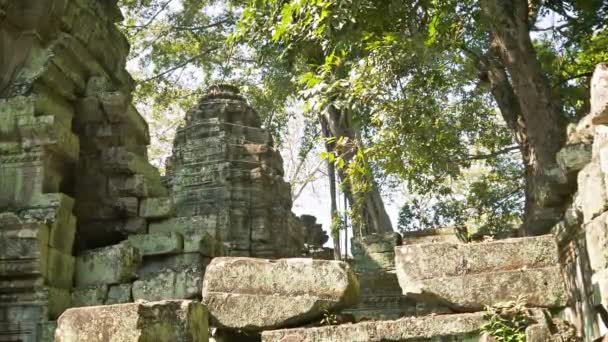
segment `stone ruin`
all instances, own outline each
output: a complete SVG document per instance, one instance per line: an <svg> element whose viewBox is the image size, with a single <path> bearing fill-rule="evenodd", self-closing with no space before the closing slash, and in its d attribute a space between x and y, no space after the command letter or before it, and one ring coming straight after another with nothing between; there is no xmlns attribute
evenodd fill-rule
<svg viewBox="0 0 608 342"><path fill-rule="evenodd" d="M527 341L595 341L607 336L608 311L608 191L606 186L608 171L608 66L599 65L592 82L591 113L570 131L569 144L557 155L564 187L578 188L562 221L547 235L465 244L449 229L407 234L382 234L353 238L351 261L329 261L333 253L322 246L329 239L313 216L296 217L291 211L290 189L283 179L282 161L258 116L234 86L214 86L187 115L184 126L179 128L165 178L147 161L146 148L149 143L148 126L130 101L135 84L125 69L129 46L114 24L123 20L115 0L23 0L0 3L0 341L46 342L51 341L275 341L288 342L345 341L494 341L480 332L487 319L483 308L523 296L530 320L525 332Z"/></svg>
<svg viewBox="0 0 608 342"><path fill-rule="evenodd" d="M283 182L282 157L273 149L270 135L261 128L258 116L233 87L213 87L197 108L190 112L177 136L169 176L165 180L147 160L148 125L132 104L131 96L135 83L125 69L129 45L114 24L123 19L115 0L25 0L0 3L0 341L52 341L56 318L67 308L132 302L136 300L201 299L203 272L213 257L224 255L258 256L270 258L308 256L315 250L322 250L327 237L310 216L301 220L292 213L289 184Z"/></svg>

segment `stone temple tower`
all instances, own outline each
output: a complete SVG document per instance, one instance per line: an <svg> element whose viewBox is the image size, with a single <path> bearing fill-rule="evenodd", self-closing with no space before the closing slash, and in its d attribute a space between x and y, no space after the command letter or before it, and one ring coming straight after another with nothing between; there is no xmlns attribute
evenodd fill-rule
<svg viewBox="0 0 608 342"><path fill-rule="evenodd" d="M177 130L172 157L167 162L167 175L176 208L176 215L192 222L223 242L226 254L231 255L265 257L271 258L301 255L304 238L304 226L291 211L292 204L289 184L283 180L283 162L279 153L274 149L271 135L261 127L259 115L248 104L235 86L217 85L211 87L196 106L186 114L185 124Z"/></svg>

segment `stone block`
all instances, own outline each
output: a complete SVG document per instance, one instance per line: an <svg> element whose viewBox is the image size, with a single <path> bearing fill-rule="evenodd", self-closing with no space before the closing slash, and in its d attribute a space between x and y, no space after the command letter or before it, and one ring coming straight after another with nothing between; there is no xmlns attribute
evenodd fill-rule
<svg viewBox="0 0 608 342"><path fill-rule="evenodd" d="M69 309L59 317L55 340L63 342L79 342L83 341L92 342L118 341L125 342L157 342L161 341L184 342L208 342L208 318L206 308L199 303L191 301L160 301L162 302L135 303L78 308Z"/></svg>
<svg viewBox="0 0 608 342"><path fill-rule="evenodd" d="M169 299L185 299L198 298L201 294L204 271L203 265L192 265L183 267L175 270L171 269L165 269L153 275L148 276L145 280L138 280L133 283L133 298L137 300L141 299L151 301Z"/></svg>
<svg viewBox="0 0 608 342"><path fill-rule="evenodd" d="M71 295L72 307L97 306L102 305L106 302L108 294L108 285L99 285L97 286L92 286L84 288L77 288L72 291Z"/></svg>
<svg viewBox="0 0 608 342"><path fill-rule="evenodd" d="M128 240L132 245L139 250L142 256L173 254L180 253L183 249L184 244L183 237L178 233L168 233L162 234L147 234L129 235Z"/></svg>
<svg viewBox="0 0 608 342"><path fill-rule="evenodd" d="M485 306L516 299L519 294L526 294L527 303L531 306L546 307L563 307L568 299L559 266L556 242L551 235L539 237L508 239L485 243L457 244L430 244L406 245L396 248L396 265L399 282L404 294L414 299L444 305L456 310L482 310Z"/></svg>
<svg viewBox="0 0 608 342"><path fill-rule="evenodd" d="M0 318L5 317L4 322L8 317L8 321L19 322L31 322L36 323L45 320L54 320L71 305L70 291L67 289L61 289L45 286L27 290L30 292L24 292L0 295Z"/></svg>
<svg viewBox="0 0 608 342"><path fill-rule="evenodd" d="M216 236L217 219L216 215L208 215L206 216L178 217L156 222L151 222L149 225L149 232L152 233L183 232L190 232L194 231L205 232L212 236Z"/></svg>
<svg viewBox="0 0 608 342"><path fill-rule="evenodd" d="M359 301L359 285L356 277L347 264L342 262L306 259L287 259L271 260L231 257L220 257L213 259L206 271L203 288L203 301L209 310L214 324L219 327L247 331L258 331L305 323L322 317L324 310L336 311L354 305Z"/></svg>
<svg viewBox="0 0 608 342"><path fill-rule="evenodd" d="M596 67L593 74L591 82L591 114L593 117L593 123L597 125L604 125L608 124L608 64L604 63L599 63Z"/></svg>
<svg viewBox="0 0 608 342"><path fill-rule="evenodd" d="M21 136L21 142L25 148L44 147L57 154L69 161L76 161L79 157L79 139L70 129L70 127L62 123L61 120L52 115L44 115L46 116L28 117L23 117L19 118L17 123L19 132Z"/></svg>
<svg viewBox="0 0 608 342"><path fill-rule="evenodd" d="M154 219L167 218L173 216L175 213L175 207L173 201L171 197L159 197L155 198L147 198L141 201L138 215L149 219Z"/></svg>
<svg viewBox="0 0 608 342"><path fill-rule="evenodd" d="M126 176L140 174L144 176L146 180L148 195L154 197L162 197L168 195L168 191L162 184L159 172L156 168L149 164L146 158L131 152L122 147L112 147L102 151L102 157L105 162L103 165L105 173L106 172L113 175L121 175Z"/></svg>
<svg viewBox="0 0 608 342"><path fill-rule="evenodd" d="M399 270L406 270L408 278L412 280L420 280L433 278L512 270L553 266L559 264L557 245L552 234L538 237L514 238L482 243L456 244L448 243L428 243L400 246L395 249L397 266Z"/></svg>
<svg viewBox="0 0 608 342"><path fill-rule="evenodd" d="M578 144L566 145L557 153L556 158L558 164L564 173L568 175L570 174L574 174L581 170L591 161L592 157L591 144L586 144L580 143Z"/></svg>
<svg viewBox="0 0 608 342"><path fill-rule="evenodd" d="M118 176L110 177L108 181L108 186L110 195L117 197L125 197L134 196L140 198L148 196L148 189L146 179L143 175L139 174L128 176Z"/></svg>
<svg viewBox="0 0 608 342"><path fill-rule="evenodd" d="M585 225L585 237L587 245L587 250L589 258L589 262L592 270L596 272L608 268L608 213L604 213Z"/></svg>
<svg viewBox="0 0 608 342"><path fill-rule="evenodd" d="M171 255L165 255L149 256L144 258L143 263L139 269L138 274L140 279L145 279L149 278L149 275L153 275L165 269L178 270L188 266L192 266L199 265L204 268L210 263L211 258L198 253L181 253L183 254Z"/></svg>
<svg viewBox="0 0 608 342"><path fill-rule="evenodd" d="M69 289L73 286L73 282L75 270L75 259L73 256L51 248L49 248L47 271L47 279L49 284L56 287Z"/></svg>
<svg viewBox="0 0 608 342"><path fill-rule="evenodd" d="M11 227L5 226L0 232L0 277L16 275L41 275L46 277L47 273L49 230L48 225L42 224L18 224Z"/></svg>
<svg viewBox="0 0 608 342"><path fill-rule="evenodd" d="M128 242L124 242L119 244L101 248L86 251L76 258L76 264L75 285L78 287L84 287L92 285L111 284L118 284L127 282L136 278L137 274L137 270L141 262L141 257L138 250Z"/></svg>
<svg viewBox="0 0 608 342"><path fill-rule="evenodd" d="M76 217L70 213L69 213L66 218L61 218L53 223L50 232L49 246L67 254L72 254L73 248L76 232L76 226L77 224Z"/></svg>
<svg viewBox="0 0 608 342"><path fill-rule="evenodd" d="M262 332L262 342L315 342L338 341L361 342L404 341L458 341L467 342L478 341L481 327L486 322L483 317L483 313L467 313L467 314L427 316L421 317L410 317L392 321L373 321L354 324L345 324L321 327L287 329Z"/></svg>
<svg viewBox="0 0 608 342"><path fill-rule="evenodd" d="M394 253L394 247L402 245L402 238L400 234L392 232L394 233L378 234L374 234L370 235L360 238L354 238L350 241L352 241L353 254L376 253Z"/></svg>
<svg viewBox="0 0 608 342"><path fill-rule="evenodd" d="M203 255L211 257L222 256L223 254L223 246L213 237L207 233L194 230L195 231L187 231L183 232L184 240L184 253L199 253Z"/></svg>
<svg viewBox="0 0 608 342"><path fill-rule="evenodd" d="M108 305L128 303L133 301L132 294L132 283L127 283L125 284L111 285L109 288L107 298L104 304Z"/></svg>
<svg viewBox="0 0 608 342"><path fill-rule="evenodd" d="M405 232L402 236L402 244L405 245L413 244L432 243L463 243L459 237L459 232L454 228L449 228L427 229L419 231Z"/></svg>
<svg viewBox="0 0 608 342"><path fill-rule="evenodd" d="M578 174L578 191L582 206L584 222L589 222L595 217L603 212L608 208L606 190L604 179L604 175L597 162L591 162L584 167Z"/></svg>

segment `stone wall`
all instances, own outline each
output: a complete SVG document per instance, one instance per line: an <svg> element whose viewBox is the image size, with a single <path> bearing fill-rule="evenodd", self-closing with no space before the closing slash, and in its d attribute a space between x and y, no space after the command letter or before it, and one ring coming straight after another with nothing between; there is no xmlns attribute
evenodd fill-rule
<svg viewBox="0 0 608 342"><path fill-rule="evenodd" d="M579 124L571 128L568 138L568 144L558 153L557 158L566 182L573 179L577 189L562 221L557 224L553 230L560 246L561 262L572 301L564 316L574 323L587 342L607 334L608 306L608 243L608 211L607 181L608 169L608 96L608 66L602 63L596 67L591 84L591 110L589 115L581 120Z"/></svg>
<svg viewBox="0 0 608 342"><path fill-rule="evenodd" d="M148 163L147 146L150 142L147 123L136 110L131 99L135 83L125 68L130 45L114 24L123 19L115 0L21 0L0 2L0 340L47 341L51 339L55 320L67 307L127 303L135 300L200 299L205 268L213 257L226 254L272 257L325 255L322 245L327 237L311 217L301 220L292 213L289 185L283 181L282 159L272 146L271 136L260 127L259 117L233 87L214 87L188 115L185 126L178 131L168 181L164 183L157 169Z"/></svg>
<svg viewBox="0 0 608 342"><path fill-rule="evenodd" d="M191 226L190 222L196 220L199 227L222 242L227 255L267 257L271 258L301 256L306 237L304 225L291 211L291 196L290 185L283 180L283 161L278 151L274 149L271 134L262 128L259 116L247 103L235 87L223 85L211 87L196 107L187 112L184 126L178 129L175 139L173 153L167 165L167 175L175 203L178 220L182 220L182 227ZM151 231L161 230L156 226L150 226Z"/></svg>
<svg viewBox="0 0 608 342"><path fill-rule="evenodd" d="M25 0L2 2L0 9L0 337L10 340L34 341L47 339L52 322L63 310L71 305L71 289L77 264L75 255L89 248L101 247L121 241L129 234L143 232L147 229L146 219L139 215L139 202L148 196L167 196L167 190L160 185L160 173L147 162L146 146L149 142L148 126L132 105L130 98L134 83L124 67L130 46L114 25L123 19L114 1L74 0Z"/></svg>

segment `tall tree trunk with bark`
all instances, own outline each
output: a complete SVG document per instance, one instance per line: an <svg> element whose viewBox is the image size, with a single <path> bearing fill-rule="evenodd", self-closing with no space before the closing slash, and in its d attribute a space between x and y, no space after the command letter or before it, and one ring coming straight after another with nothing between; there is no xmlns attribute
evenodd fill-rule
<svg viewBox="0 0 608 342"><path fill-rule="evenodd" d="M492 92L516 140L520 144L526 172L526 198L524 218L521 231L525 235L545 234L563 215L566 199L570 191L567 186L559 183L559 169L556 162L556 153L563 147L566 137L566 120L562 114L562 103L552 92L550 83L542 69L530 37L530 26L529 17L532 13L526 0L505 1L501 0L482 0L481 5L485 18L490 23L492 46L504 68L490 59L486 60L489 80L493 87Z"/></svg>
<svg viewBox="0 0 608 342"><path fill-rule="evenodd" d="M334 249L333 247L334 260L341 260L341 251L339 230L336 224L339 219L337 208L337 199L335 167L333 163L328 158L327 163L327 169L329 181L330 195L330 213L331 221L330 232L332 237ZM322 116L320 120L323 136L328 137L330 133L327 123ZM334 153L335 143L326 142L326 149L328 153Z"/></svg>
<svg viewBox="0 0 608 342"><path fill-rule="evenodd" d="M343 184L343 190L350 203L351 208L360 207L359 213L362 217L361 222L357 228L353 221L353 236L363 236L375 233L389 232L393 231L392 225L389 217L385 209L384 204L377 186L373 180L369 190L364 193L353 193L350 189L347 176L343 170L337 170L341 181ZM358 132L349 115L340 111L333 106L329 106L321 118L322 123L324 121L329 133L328 137L334 137L338 138L343 137L347 138L351 141L356 141L359 136ZM350 150L342 156L347 164L357 152L357 150Z"/></svg>

